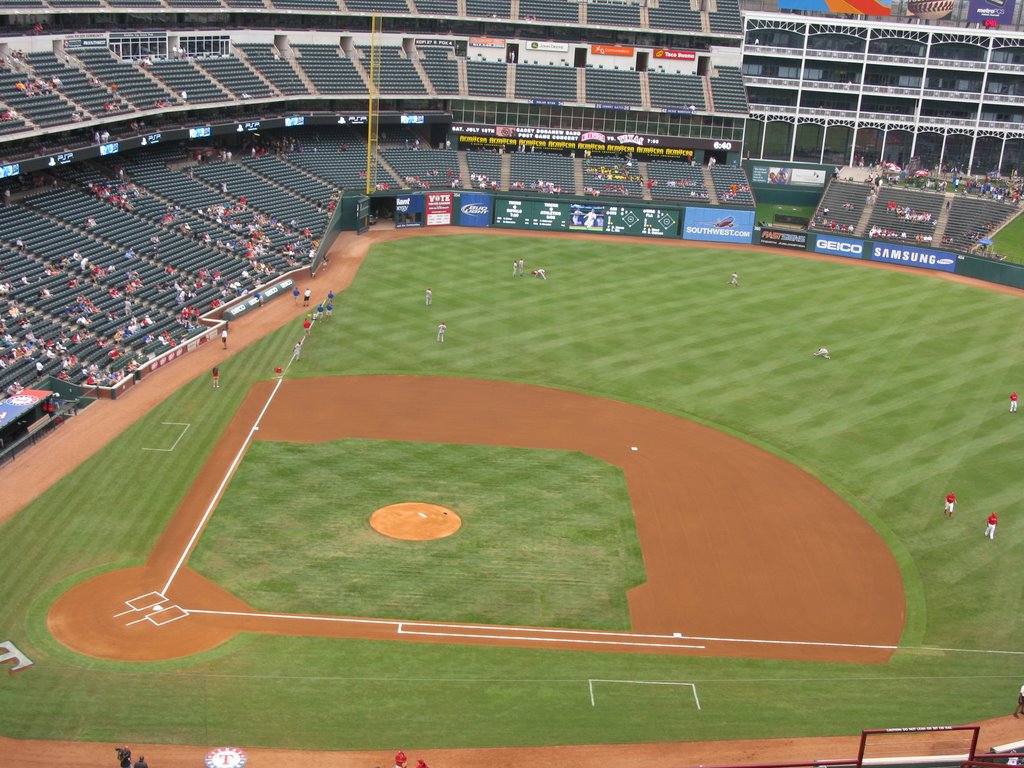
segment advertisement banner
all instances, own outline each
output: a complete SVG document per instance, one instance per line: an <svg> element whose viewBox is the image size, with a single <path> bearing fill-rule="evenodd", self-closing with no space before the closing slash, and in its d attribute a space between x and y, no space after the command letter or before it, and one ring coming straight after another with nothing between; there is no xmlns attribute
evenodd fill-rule
<svg viewBox="0 0 1024 768"><path fill-rule="evenodd" d="M968 11L968 21L983 24L988 20L992 20L1000 24L1012 22L1016 0L970 0Z"/></svg>
<svg viewBox="0 0 1024 768"><path fill-rule="evenodd" d="M635 51L633 47L629 46L609 45L591 45L591 53L597 55L622 56L633 56Z"/></svg>
<svg viewBox="0 0 1024 768"><path fill-rule="evenodd" d="M716 242L752 243L755 214L754 210L737 210L721 208L687 208L684 216L683 239L688 240Z"/></svg>
<svg viewBox="0 0 1024 768"><path fill-rule="evenodd" d="M451 131L456 137L459 149L478 147L518 149L521 144L528 150L566 152L574 151L611 152L627 150L637 156L648 158L677 158L685 161L693 158L695 150L722 150L731 151L734 147L733 142L687 137L668 137L646 134L622 133L522 126L462 124L458 123L451 126Z"/></svg>
<svg viewBox="0 0 1024 768"><path fill-rule="evenodd" d="M569 49L568 43L559 43L543 41L527 41L525 44L526 49L535 51L558 52L566 53Z"/></svg>
<svg viewBox="0 0 1024 768"><path fill-rule="evenodd" d="M850 15L891 16L891 0L779 0L778 6L779 10L811 12L846 16Z"/></svg>
<svg viewBox="0 0 1024 768"><path fill-rule="evenodd" d="M760 244L766 246L786 248L804 251L806 248L808 238L806 233L783 229L767 228L762 228L760 236Z"/></svg>
<svg viewBox="0 0 1024 768"><path fill-rule="evenodd" d="M673 49L655 49L653 55L655 59L690 61L696 61L696 51Z"/></svg>
<svg viewBox="0 0 1024 768"><path fill-rule="evenodd" d="M860 259L864 257L865 245L863 241L850 238L829 235L815 234L814 251L818 253Z"/></svg>
<svg viewBox="0 0 1024 768"><path fill-rule="evenodd" d="M425 226L451 225L454 192L427 192L425 196Z"/></svg>
<svg viewBox="0 0 1024 768"><path fill-rule="evenodd" d="M458 224L462 226L483 227L491 226L492 196L484 193L468 193L464 192L458 194L458 205L459 213Z"/></svg>
<svg viewBox="0 0 1024 768"><path fill-rule="evenodd" d="M958 258L954 253L906 245L882 243L873 243L871 251L871 260L875 261L898 264L920 268L953 272Z"/></svg>
<svg viewBox="0 0 1024 768"><path fill-rule="evenodd" d="M400 195L396 197L395 226L397 228L416 227L423 226L424 199L422 195Z"/></svg>
<svg viewBox="0 0 1024 768"><path fill-rule="evenodd" d="M473 37L468 39L468 46L472 47L489 48L504 49L506 45L506 41L503 39L499 39L484 37Z"/></svg>
<svg viewBox="0 0 1024 768"><path fill-rule="evenodd" d="M826 171L820 169L790 168L792 167L761 165L756 164L751 167L751 182L755 185L797 185L823 187L827 179Z"/></svg>

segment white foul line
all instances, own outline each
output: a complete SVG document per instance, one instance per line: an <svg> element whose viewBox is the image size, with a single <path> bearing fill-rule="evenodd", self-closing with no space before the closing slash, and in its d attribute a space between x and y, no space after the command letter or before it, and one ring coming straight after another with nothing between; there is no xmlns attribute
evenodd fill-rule
<svg viewBox="0 0 1024 768"><path fill-rule="evenodd" d="M639 642L549 637L540 637L444 632L424 632L406 631L399 634L474 639L503 640L529 642L541 642L606 645L615 646L693 649L705 649L704 645L688 645L668 643Z"/></svg>
<svg viewBox="0 0 1024 768"><path fill-rule="evenodd" d="M172 452L180 441L191 424L189 423L165 422L161 422L162 425L177 426L183 426L184 428L179 435L170 448L154 448L144 447L141 449L145 451L164 452Z"/></svg>
<svg viewBox="0 0 1024 768"><path fill-rule="evenodd" d="M228 469L178 561L160 592L166 594L180 569L185 562L190 552L226 487L233 473L236 469L255 433L259 429L259 425L282 383L284 379L278 379L265 404Z"/></svg>
<svg viewBox="0 0 1024 768"><path fill-rule="evenodd" d="M598 679L588 679L588 685L590 693L590 699L592 707L596 705L594 690L594 683L630 684L635 685L654 685L687 686L691 688L694 696L696 706L699 712L701 707L697 693L695 684L687 682L665 681L625 680Z"/></svg>

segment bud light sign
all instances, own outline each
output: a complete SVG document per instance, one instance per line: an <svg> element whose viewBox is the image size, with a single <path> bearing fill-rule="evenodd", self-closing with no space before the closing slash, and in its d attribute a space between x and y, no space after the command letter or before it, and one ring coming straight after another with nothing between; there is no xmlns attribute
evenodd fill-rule
<svg viewBox="0 0 1024 768"><path fill-rule="evenodd" d="M862 241L850 238L821 235L816 235L814 251L818 253L862 259L864 255L865 246Z"/></svg>
<svg viewBox="0 0 1024 768"><path fill-rule="evenodd" d="M490 226L492 205L491 200L491 195L480 193L462 193L457 195L457 202L459 213L458 224L462 226L481 227Z"/></svg>
<svg viewBox="0 0 1024 768"><path fill-rule="evenodd" d="M957 256L950 252L927 249L907 245L875 243L872 248L871 259L875 261L898 264L920 268L953 272L957 262Z"/></svg>
<svg viewBox="0 0 1024 768"><path fill-rule="evenodd" d="M755 216L755 212L751 210L738 210L719 208L686 208L683 239L691 240L718 242L751 243Z"/></svg>

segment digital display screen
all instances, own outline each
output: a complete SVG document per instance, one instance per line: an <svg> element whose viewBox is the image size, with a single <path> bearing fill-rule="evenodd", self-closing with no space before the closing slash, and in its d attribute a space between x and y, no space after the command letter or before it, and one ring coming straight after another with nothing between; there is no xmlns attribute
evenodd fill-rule
<svg viewBox="0 0 1024 768"><path fill-rule="evenodd" d="M120 144L117 142L110 142L112 143L101 144L99 148L100 156L105 156L118 153L120 149Z"/></svg>
<svg viewBox="0 0 1024 768"><path fill-rule="evenodd" d="M400 116L400 124L423 124L425 121L424 115L418 115L404 114Z"/></svg>
<svg viewBox="0 0 1024 768"><path fill-rule="evenodd" d="M206 138L211 136L211 128L208 126L189 128L189 139Z"/></svg>
<svg viewBox="0 0 1024 768"><path fill-rule="evenodd" d="M303 126L305 123L305 117L301 116L291 116L289 117L285 117L284 122L284 127L290 127Z"/></svg>
<svg viewBox="0 0 1024 768"><path fill-rule="evenodd" d="M0 165L0 178L6 178L20 175L20 164L17 163Z"/></svg>

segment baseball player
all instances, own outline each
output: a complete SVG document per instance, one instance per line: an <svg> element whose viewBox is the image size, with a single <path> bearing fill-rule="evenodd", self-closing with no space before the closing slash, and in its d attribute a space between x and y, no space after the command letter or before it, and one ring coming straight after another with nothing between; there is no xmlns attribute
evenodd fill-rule
<svg viewBox="0 0 1024 768"><path fill-rule="evenodd" d="M432 306L432 290L428 287L425 292L425 306Z"/></svg>
<svg viewBox="0 0 1024 768"><path fill-rule="evenodd" d="M826 347L822 347L814 353L814 357L815 356L821 357L827 360L831 359L830 358L829 351Z"/></svg>
<svg viewBox="0 0 1024 768"><path fill-rule="evenodd" d="M1010 396L1010 413L1016 413L1018 409L1018 397L1017 392L1013 391Z"/></svg>
<svg viewBox="0 0 1024 768"><path fill-rule="evenodd" d="M446 323L442 320L439 324L437 332L437 342L443 343L444 341L446 330Z"/></svg>
<svg viewBox="0 0 1024 768"><path fill-rule="evenodd" d="M729 285L736 287L740 286L739 285L738 276L738 272L732 273Z"/></svg>
<svg viewBox="0 0 1024 768"><path fill-rule="evenodd" d="M994 540L994 538L998 521L998 515L994 511L987 519L987 527L985 533L986 537Z"/></svg>
<svg viewBox="0 0 1024 768"><path fill-rule="evenodd" d="M951 490L945 498L945 515L950 519L953 515L955 510L956 496Z"/></svg>
<svg viewBox="0 0 1024 768"><path fill-rule="evenodd" d="M400 750L395 757L395 764L396 768L405 768L408 759L404 751Z"/></svg>
<svg viewBox="0 0 1024 768"><path fill-rule="evenodd" d="M546 280L546 272L543 268L539 268L541 269L534 270L531 274L542 280Z"/></svg>
<svg viewBox="0 0 1024 768"><path fill-rule="evenodd" d="M525 261L521 257L518 261L518 270L519 276L524 276L525 272L524 273L525 267Z"/></svg>
<svg viewBox="0 0 1024 768"><path fill-rule="evenodd" d="M1014 717L1019 718L1021 714L1024 714L1024 685L1022 685L1018 697L1018 701L1017 706L1014 712Z"/></svg>
<svg viewBox="0 0 1024 768"><path fill-rule="evenodd" d="M215 366L212 370L212 376L213 388L219 388L220 375L219 368Z"/></svg>
<svg viewBox="0 0 1024 768"><path fill-rule="evenodd" d="M511 276L515 277L518 276L518 261L514 259L513 264L513 275Z"/></svg>

